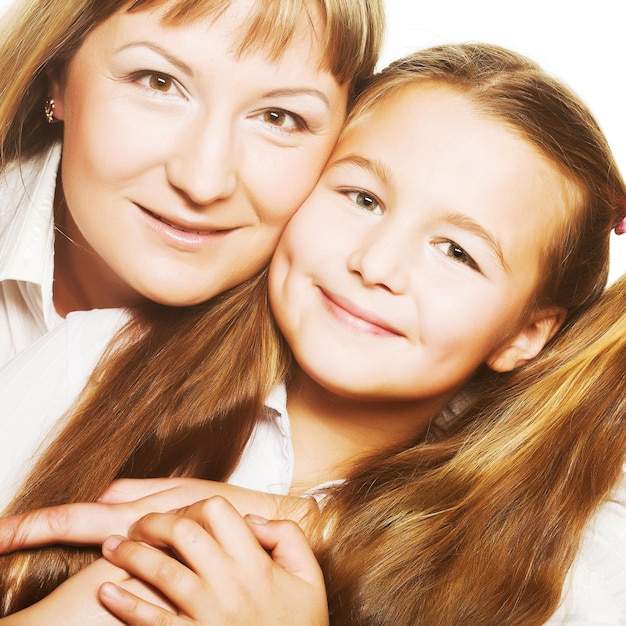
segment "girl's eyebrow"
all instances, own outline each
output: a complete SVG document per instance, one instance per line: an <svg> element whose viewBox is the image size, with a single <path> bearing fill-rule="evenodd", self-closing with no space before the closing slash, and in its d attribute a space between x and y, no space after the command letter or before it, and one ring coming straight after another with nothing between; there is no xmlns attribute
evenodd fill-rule
<svg viewBox="0 0 626 626"><path fill-rule="evenodd" d="M485 241L488 246L496 256L500 264L506 273L510 273L510 268L506 262L502 248L497 239L487 230L483 226L467 215L458 213L449 214L444 217L445 221L474 235Z"/></svg>
<svg viewBox="0 0 626 626"><path fill-rule="evenodd" d="M177 57L173 55L167 50L161 46L149 40L143 40L126 44L117 49L114 53L118 53L128 49L137 48L146 48L154 52L162 57L172 65L176 67L188 76L193 78L194 72L192 67Z"/></svg>
<svg viewBox="0 0 626 626"><path fill-rule="evenodd" d="M350 154L334 161L330 164L329 169L345 165L353 165L364 169L370 172L384 184L388 186L391 185L392 179L391 171L385 163L376 159L371 159L358 155L350 155Z"/></svg>
<svg viewBox="0 0 626 626"><path fill-rule="evenodd" d="M505 259L502 247L497 239L486 229L480 224L469 216L461 213L451 213L443 217L445 221L478 237L484 241L492 251L505 272L510 273L510 268ZM328 170L345 165L353 165L364 169L370 172L381 181L384 185L390 185L392 180L391 172L386 164L376 159L371 159L358 155L350 154L330 163Z"/></svg>

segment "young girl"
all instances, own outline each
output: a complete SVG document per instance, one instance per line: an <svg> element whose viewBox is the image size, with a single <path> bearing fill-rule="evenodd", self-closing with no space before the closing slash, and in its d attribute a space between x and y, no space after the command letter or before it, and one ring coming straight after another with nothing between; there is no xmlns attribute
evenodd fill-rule
<svg viewBox="0 0 626 626"><path fill-rule="evenodd" d="M374 68L381 41L383 2L323 0L299 1L267 0L219 2L208 0L55 0L44 3L22 2L3 18L0 40L0 366L74 311L134 305L149 300L176 306L199 303L253 275L267 264L285 222L311 191L333 146L344 120L347 99Z"/></svg>
<svg viewBox="0 0 626 626"><path fill-rule="evenodd" d="M401 532L422 519L413 502L420 472L429 466L420 456L425 445L439 430L433 420L468 381L487 383L488 372L505 373L534 358L569 315L574 317L597 297L606 281L609 231L619 220L625 189L604 139L590 115L570 93L528 61L500 48L470 45L430 49L393 66L374 81L356 109L320 182L286 229L272 263L269 286L274 315L295 359L291 362L276 333L265 302L265 274L203 306L176 311L174 334L171 311L154 306L145 310L151 339L123 345L100 367L76 412L41 456L9 510L13 513L59 502L95 499L112 478L180 475L235 480L243 466L256 467L284 493L301 494L327 482L345 480L329 490L320 535L333 538L323 559L332 621L349 622L346 611L358 622L416 623L424 605L414 601L392 608L400 595L419 586L419 573L433 555L410 547ZM31 603L84 561L61 568L52 560L62 549L49 552L9 555L3 564L6 614ZM498 605L498 611L525 614L524 596ZM345 521L362 505L361 525L344 536ZM560 591L562 579L543 581L549 597ZM456 575L437 588L455 598ZM498 623L465 620L465 604L456 623ZM393 574L392 595L380 590ZM361 537L379 536L372 544L360 544ZM415 591L429 596L434 590L428 585ZM446 522L446 532L465 517ZM370 491L379 495L369 510ZM424 623L455 623L451 621L424 619ZM504 547L510 555L517 538ZM131 323L141 330L142 317ZM450 496L459 495L451 482Z"/></svg>
<svg viewBox="0 0 626 626"><path fill-rule="evenodd" d="M504 384L485 396L446 433L412 452L422 470L409 481L394 485L392 495L372 482L372 476L354 476L352 485L333 489L318 520L303 522L316 540L317 552L327 573L331 595L342 582L341 595L353 598L351 620L343 610L333 623L361 623L359 602L376 609L376 623L541 624L558 600L558 587L582 537L583 541L562 603L548 624L622 624L626 607L610 602L607 592L624 592L623 568L626 503L622 466L626 452L626 403L622 370L626 357L626 275L535 360L515 372ZM267 582L262 601L276 602L280 595L273 588L254 537L271 550L274 564L284 568L282 584L287 591L300 581L297 591L301 606L315 580L307 545L297 539L293 528L249 517L247 525L221 501L205 501L177 514L151 514L132 527L132 539L175 550L178 559L120 538L104 543L104 556L158 588L176 603L183 623L211 624L216 607L239 606L245 618L246 604L232 601L234 579L261 590L258 577ZM100 594L107 607L131 626L160 622L164 612L141 601L133 602L121 589L106 585ZM397 456L387 469L404 467L409 460ZM592 526L590 518L607 497ZM319 528L333 527L322 539ZM378 618L384 610L392 615L388 620ZM370 575L374 563L383 571ZM257 566L251 577L249 562ZM388 537L380 539L386 526Z"/></svg>

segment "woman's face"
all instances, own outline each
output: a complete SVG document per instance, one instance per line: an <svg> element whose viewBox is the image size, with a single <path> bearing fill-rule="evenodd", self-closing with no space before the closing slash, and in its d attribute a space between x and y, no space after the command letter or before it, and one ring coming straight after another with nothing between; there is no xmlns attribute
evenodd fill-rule
<svg viewBox="0 0 626 626"><path fill-rule="evenodd" d="M99 301L91 306L118 306L148 299L175 306L201 302L251 276L268 262L285 223L312 189L339 133L345 115L347 89L319 64L322 53L312 22L304 19L280 60L272 63L261 49L236 56L241 37L238 30L248 14L248 1L237 0L219 16L170 27L162 22L163 9L116 13L90 33L63 73L52 80L51 93L55 100L55 116L64 122L62 185L68 212L59 218L69 237L57 239L57 255L60 247L70 261L66 275L56 276L78 290L97 288Z"/></svg>
<svg viewBox="0 0 626 626"><path fill-rule="evenodd" d="M479 114L463 96L442 86L421 83L397 92L349 129L341 139L316 188L287 226L271 264L270 291L274 314L302 370L326 389L346 397L397 400L447 399L483 362L498 370L510 369L539 350L560 319L548 310L530 319L525 310L540 277L542 252L565 212L566 181L535 149L502 124Z"/></svg>

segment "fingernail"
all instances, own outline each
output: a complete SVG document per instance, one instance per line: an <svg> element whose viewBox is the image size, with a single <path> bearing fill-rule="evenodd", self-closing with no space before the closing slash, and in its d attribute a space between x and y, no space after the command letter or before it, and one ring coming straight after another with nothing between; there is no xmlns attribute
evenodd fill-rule
<svg viewBox="0 0 626 626"><path fill-rule="evenodd" d="M115 550L120 544L123 538L118 536L113 535L115 536L110 536L106 539L102 545L103 549L111 552Z"/></svg>
<svg viewBox="0 0 626 626"><path fill-rule="evenodd" d="M101 599L115 600L119 600L123 597L120 591L117 586L109 582L106 582L101 585L99 590L99 594Z"/></svg>
<svg viewBox="0 0 626 626"><path fill-rule="evenodd" d="M258 524L267 524L269 520L264 517L257 515L253 514L249 514L245 516L247 517L246 518L253 523Z"/></svg>

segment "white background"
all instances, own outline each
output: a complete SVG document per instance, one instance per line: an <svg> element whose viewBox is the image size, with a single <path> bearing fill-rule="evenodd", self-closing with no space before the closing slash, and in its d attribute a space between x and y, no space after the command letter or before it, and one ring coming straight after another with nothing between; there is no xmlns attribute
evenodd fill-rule
<svg viewBox="0 0 626 626"><path fill-rule="evenodd" d="M567 83L582 97L594 113L609 140L622 171L626 173L626 126L624 106L626 95L626 37L624 30L626 23L622 16L626 6L626 0L415 0L385 0L388 24L387 37L382 64L419 48L443 42L482 41L503 45L531 57L551 73ZM611 280L626 272L626 235L613 238ZM10 0L0 0L0 11L10 4Z"/></svg>

